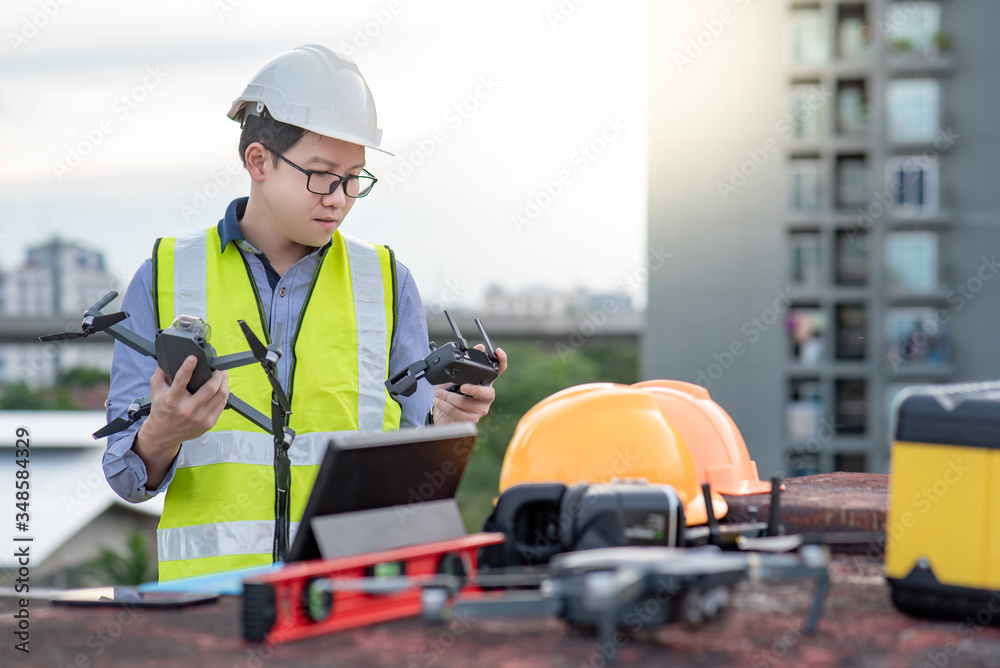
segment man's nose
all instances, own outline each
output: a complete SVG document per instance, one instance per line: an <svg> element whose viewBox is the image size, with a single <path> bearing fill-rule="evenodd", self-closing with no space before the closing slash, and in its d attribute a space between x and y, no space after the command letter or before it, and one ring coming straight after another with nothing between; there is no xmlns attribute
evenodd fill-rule
<svg viewBox="0 0 1000 668"><path fill-rule="evenodd" d="M338 184L337 188L331 193L322 196L322 204L325 206L340 207L346 206L347 198L344 189L343 184Z"/></svg>

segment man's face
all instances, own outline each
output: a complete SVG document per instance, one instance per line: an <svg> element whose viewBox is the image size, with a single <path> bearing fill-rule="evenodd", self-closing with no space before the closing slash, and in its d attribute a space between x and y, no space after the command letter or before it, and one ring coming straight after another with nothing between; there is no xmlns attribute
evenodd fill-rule
<svg viewBox="0 0 1000 668"><path fill-rule="evenodd" d="M314 194L307 189L307 176L279 158L276 167L272 164L269 176L265 181L266 202L278 235L284 240L309 247L320 247L329 242L336 230L352 207L355 200L346 196L341 185L333 193L326 195ZM362 146L308 132L283 154L285 158L305 170L331 172L341 176L358 175L365 164L365 150ZM268 154L268 163L272 154Z"/></svg>

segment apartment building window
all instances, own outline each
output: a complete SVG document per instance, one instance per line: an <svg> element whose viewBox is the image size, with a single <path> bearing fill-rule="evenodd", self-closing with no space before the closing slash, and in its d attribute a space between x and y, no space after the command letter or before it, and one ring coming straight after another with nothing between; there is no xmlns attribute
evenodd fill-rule
<svg viewBox="0 0 1000 668"><path fill-rule="evenodd" d="M866 429L867 404L866 399L866 381L859 379L838 379L835 384L835 416L834 421L836 434L864 434Z"/></svg>
<svg viewBox="0 0 1000 668"><path fill-rule="evenodd" d="M853 229L837 230L835 245L835 261L834 276L836 284L840 286L861 286L866 284L868 276L868 253L870 237L866 232Z"/></svg>
<svg viewBox="0 0 1000 668"><path fill-rule="evenodd" d="M829 46L827 24L821 11L818 6L794 8L792 12L792 30L793 58L795 63L801 65L820 65L826 63L829 57Z"/></svg>
<svg viewBox="0 0 1000 668"><path fill-rule="evenodd" d="M790 379L789 384L789 392L786 404L786 435L789 440L795 442L803 442L816 436L819 432L824 411L820 382L816 377L808 379Z"/></svg>
<svg viewBox="0 0 1000 668"><path fill-rule="evenodd" d="M837 81L837 132L843 135L856 135L865 133L868 127L869 107L866 84L864 80L858 79Z"/></svg>
<svg viewBox="0 0 1000 668"><path fill-rule="evenodd" d="M855 156L838 156L837 161L837 206L842 209L849 209L866 206L870 201L872 194L869 182L869 173L866 158L862 155Z"/></svg>
<svg viewBox="0 0 1000 668"><path fill-rule="evenodd" d="M842 59L848 60L860 57L867 53L870 45L871 30L865 15L865 8L864 4L850 5L838 5L837 34L837 46L838 56Z"/></svg>
<svg viewBox="0 0 1000 668"><path fill-rule="evenodd" d="M885 27L886 41L891 51L898 53L911 53L928 54L937 53L943 44L943 36L940 29L941 11L938 2L893 2L887 7Z"/></svg>
<svg viewBox="0 0 1000 668"><path fill-rule="evenodd" d="M834 471L862 473L867 472L867 455L864 453L851 453L839 452L834 454Z"/></svg>
<svg viewBox="0 0 1000 668"><path fill-rule="evenodd" d="M938 261L939 245L938 233L918 230L893 232L886 235L885 247L887 279L889 289L895 293L925 293L935 291L939 286Z"/></svg>
<svg viewBox="0 0 1000 668"><path fill-rule="evenodd" d="M930 307L890 308L886 314L887 346L887 361L893 372L908 365L942 366L948 362L948 327L937 317L937 309Z"/></svg>
<svg viewBox="0 0 1000 668"><path fill-rule="evenodd" d="M841 360L863 360L866 356L866 332L867 322L865 306L861 304L840 304L835 307L836 330L836 359Z"/></svg>
<svg viewBox="0 0 1000 668"><path fill-rule="evenodd" d="M820 209L820 204L822 196L821 181L821 161L817 158L792 158L790 172L791 186L791 199L790 203L792 210L801 213L817 213Z"/></svg>
<svg viewBox="0 0 1000 668"><path fill-rule="evenodd" d="M917 154L892 156L886 160L887 189L893 196L894 203L893 214L904 216L932 215L937 212L938 204L939 161L936 157Z"/></svg>
<svg viewBox="0 0 1000 668"><path fill-rule="evenodd" d="M819 453L812 450L801 447L796 447L785 450L784 457L784 464L787 477L814 475L821 473L819 463Z"/></svg>
<svg viewBox="0 0 1000 668"><path fill-rule="evenodd" d="M824 336L827 320L825 312L819 308L797 307L789 310L786 319L786 330L788 334L791 357L794 362L807 367L815 367L823 361Z"/></svg>
<svg viewBox="0 0 1000 668"><path fill-rule="evenodd" d="M821 275L821 241L819 232L793 232L790 236L790 279L796 287L807 288L819 287Z"/></svg>
<svg viewBox="0 0 1000 668"><path fill-rule="evenodd" d="M803 140L820 138L823 133L823 114L825 103L822 89L819 82L794 84L791 88L791 126L794 139Z"/></svg>
<svg viewBox="0 0 1000 668"><path fill-rule="evenodd" d="M933 140L940 126L940 83L933 79L894 79L887 84L886 92L887 128L890 139L897 142L927 142Z"/></svg>

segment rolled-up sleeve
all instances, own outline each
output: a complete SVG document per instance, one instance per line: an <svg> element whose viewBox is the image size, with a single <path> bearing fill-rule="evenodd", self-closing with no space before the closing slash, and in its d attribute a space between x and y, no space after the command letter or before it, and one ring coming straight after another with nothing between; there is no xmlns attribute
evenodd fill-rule
<svg viewBox="0 0 1000 668"><path fill-rule="evenodd" d="M427 325L426 318L419 293L411 274L405 266L397 262L398 303L397 314L396 333L390 353L390 377L394 376L407 366L426 357L429 351ZM403 396L395 397L401 407L401 427L416 427L423 426L428 412L432 406L434 387L427 382L418 382L415 393L408 397Z"/></svg>
<svg viewBox="0 0 1000 668"><path fill-rule="evenodd" d="M174 476L176 459L159 487L154 490L146 490L147 474L144 462L131 448L142 419L123 431L109 436L103 459L104 473L112 489L125 500L134 503L142 502L164 491ZM147 357L116 341L111 374L111 382L107 412L108 422L120 417L126 417L128 407L134 400L149 397L149 382L158 365L153 358ZM151 341L155 338L156 324L153 309L152 284L152 262L148 259L137 271L125 293L121 309L130 315L120 326L130 329Z"/></svg>

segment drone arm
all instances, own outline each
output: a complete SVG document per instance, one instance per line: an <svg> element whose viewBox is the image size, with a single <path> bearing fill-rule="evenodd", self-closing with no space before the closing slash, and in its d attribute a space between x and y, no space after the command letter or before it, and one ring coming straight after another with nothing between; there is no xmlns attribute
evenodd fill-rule
<svg viewBox="0 0 1000 668"><path fill-rule="evenodd" d="M771 555L747 554L748 562L748 574L751 580L762 579L783 579L799 577L811 577L817 581L813 599L803 631L807 634L815 631L830 584L829 568L830 554L826 547L808 545L802 547L797 555Z"/></svg>
<svg viewBox="0 0 1000 668"><path fill-rule="evenodd" d="M830 581L827 573L816 575L816 588L814 592L813 602L810 608L806 623L803 629L805 634L811 634L815 632L818 621L822 613L823 605L829 591Z"/></svg>
<svg viewBox="0 0 1000 668"><path fill-rule="evenodd" d="M228 400L228 407L232 408L235 412L247 419L268 433L272 433L271 419L242 400L238 397L230 393Z"/></svg>
<svg viewBox="0 0 1000 668"><path fill-rule="evenodd" d="M154 347L152 342L129 329L118 325L114 325L103 330L115 339L143 355L155 359L156 355Z"/></svg>
<svg viewBox="0 0 1000 668"><path fill-rule="evenodd" d="M243 352L217 357L211 362L211 367L216 370L226 370L259 362L251 350Z"/></svg>
<svg viewBox="0 0 1000 668"><path fill-rule="evenodd" d="M494 598L480 598L472 597L460 598L454 602L451 608L452 617L479 618L485 616L495 617L512 616L516 617L529 616L557 616L562 614L565 604L563 599L547 597L537 592L508 592L502 596Z"/></svg>

